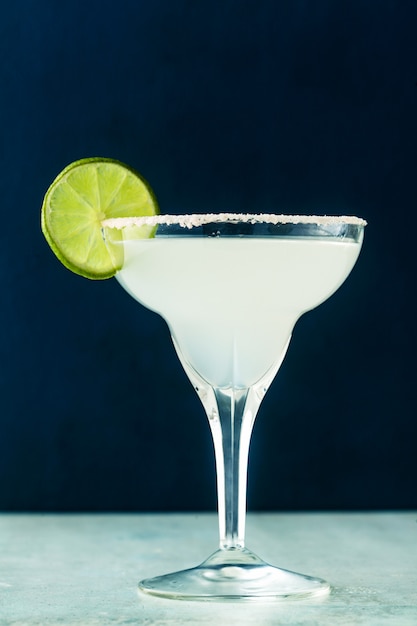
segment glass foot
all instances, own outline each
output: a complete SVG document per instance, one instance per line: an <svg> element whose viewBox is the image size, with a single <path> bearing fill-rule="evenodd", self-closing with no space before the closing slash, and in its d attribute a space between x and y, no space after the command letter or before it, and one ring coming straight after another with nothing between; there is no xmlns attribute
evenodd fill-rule
<svg viewBox="0 0 417 626"><path fill-rule="evenodd" d="M315 597L329 594L330 586L323 580L270 566L250 551L244 548L238 549L218 550L199 566L185 570L144 580L139 583L139 589L149 594L167 598L189 600L277 600L292 597Z"/></svg>

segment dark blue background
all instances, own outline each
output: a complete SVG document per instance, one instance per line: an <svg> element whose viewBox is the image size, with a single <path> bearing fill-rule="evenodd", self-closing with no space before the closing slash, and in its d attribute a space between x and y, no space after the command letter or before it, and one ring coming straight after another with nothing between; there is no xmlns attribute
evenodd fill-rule
<svg viewBox="0 0 417 626"><path fill-rule="evenodd" d="M337 295L299 321L286 359L261 408L251 448L248 504L250 509L398 508L417 507L417 424L415 402L416 306L416 256L415 247L417 103L417 4L413 1L247 1L87 0L78 2L16 0L1 9L0 35L1 191L0 266L2 289L0 334L0 510L213 510L216 503L212 444L203 411L174 354L164 322L129 298L114 280L94 283L71 274L56 261L39 231L39 213L44 192L60 169L77 158L97 155L118 158L140 170L156 190L162 212L247 211L357 214L369 220L364 248L356 268Z"/></svg>

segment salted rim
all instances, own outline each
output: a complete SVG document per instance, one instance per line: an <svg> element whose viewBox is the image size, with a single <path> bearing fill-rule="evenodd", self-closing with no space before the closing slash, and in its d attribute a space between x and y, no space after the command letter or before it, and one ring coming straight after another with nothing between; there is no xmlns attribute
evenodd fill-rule
<svg viewBox="0 0 417 626"><path fill-rule="evenodd" d="M354 216L333 216L269 214L218 213L212 214L163 215L159 215L136 217L124 217L107 219L102 221L102 226L108 228L122 229L128 227L152 226L163 225L177 225L181 227L189 229L211 223L238 222L280 224L315 224L319 225L340 224L348 224L364 226L368 223L364 219Z"/></svg>

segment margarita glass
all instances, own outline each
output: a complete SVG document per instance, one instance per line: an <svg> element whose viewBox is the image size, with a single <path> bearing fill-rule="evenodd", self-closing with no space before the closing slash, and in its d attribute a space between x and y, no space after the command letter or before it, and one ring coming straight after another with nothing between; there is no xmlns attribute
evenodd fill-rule
<svg viewBox="0 0 417 626"><path fill-rule="evenodd" d="M354 217L218 214L178 216L163 215L139 218L118 218L102 222L108 234L114 228L123 229L122 245L124 253L123 269L115 276L125 290L143 305L160 314L168 324L178 356L205 409L213 437L216 461L220 547L200 566L142 581L139 586L143 591L159 596L182 599L280 599L293 596L315 596L329 593L329 584L320 579L295 573L269 565L245 547L246 486L248 453L252 428L259 406L285 355L295 323L303 313L317 306L333 294L348 276L358 258L363 238L364 220ZM144 227L155 226L156 232L153 238L141 238L140 231Z"/></svg>

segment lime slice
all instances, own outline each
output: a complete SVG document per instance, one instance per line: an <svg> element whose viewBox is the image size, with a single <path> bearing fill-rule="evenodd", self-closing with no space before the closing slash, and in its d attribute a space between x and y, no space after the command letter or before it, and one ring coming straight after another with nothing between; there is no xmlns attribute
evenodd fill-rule
<svg viewBox="0 0 417 626"><path fill-rule="evenodd" d="M67 166L57 177L48 189L43 202L41 216L42 231L51 248L60 261L69 269L75 273L90 279L103 279L112 277L123 266L123 246L116 243L123 238L122 232L102 227L102 221L110 218L151 216L159 213L157 202L153 193L147 182L129 166L112 159L95 157L79 160ZM143 226L137 229L137 237L152 237L156 228L152 226Z"/></svg>

